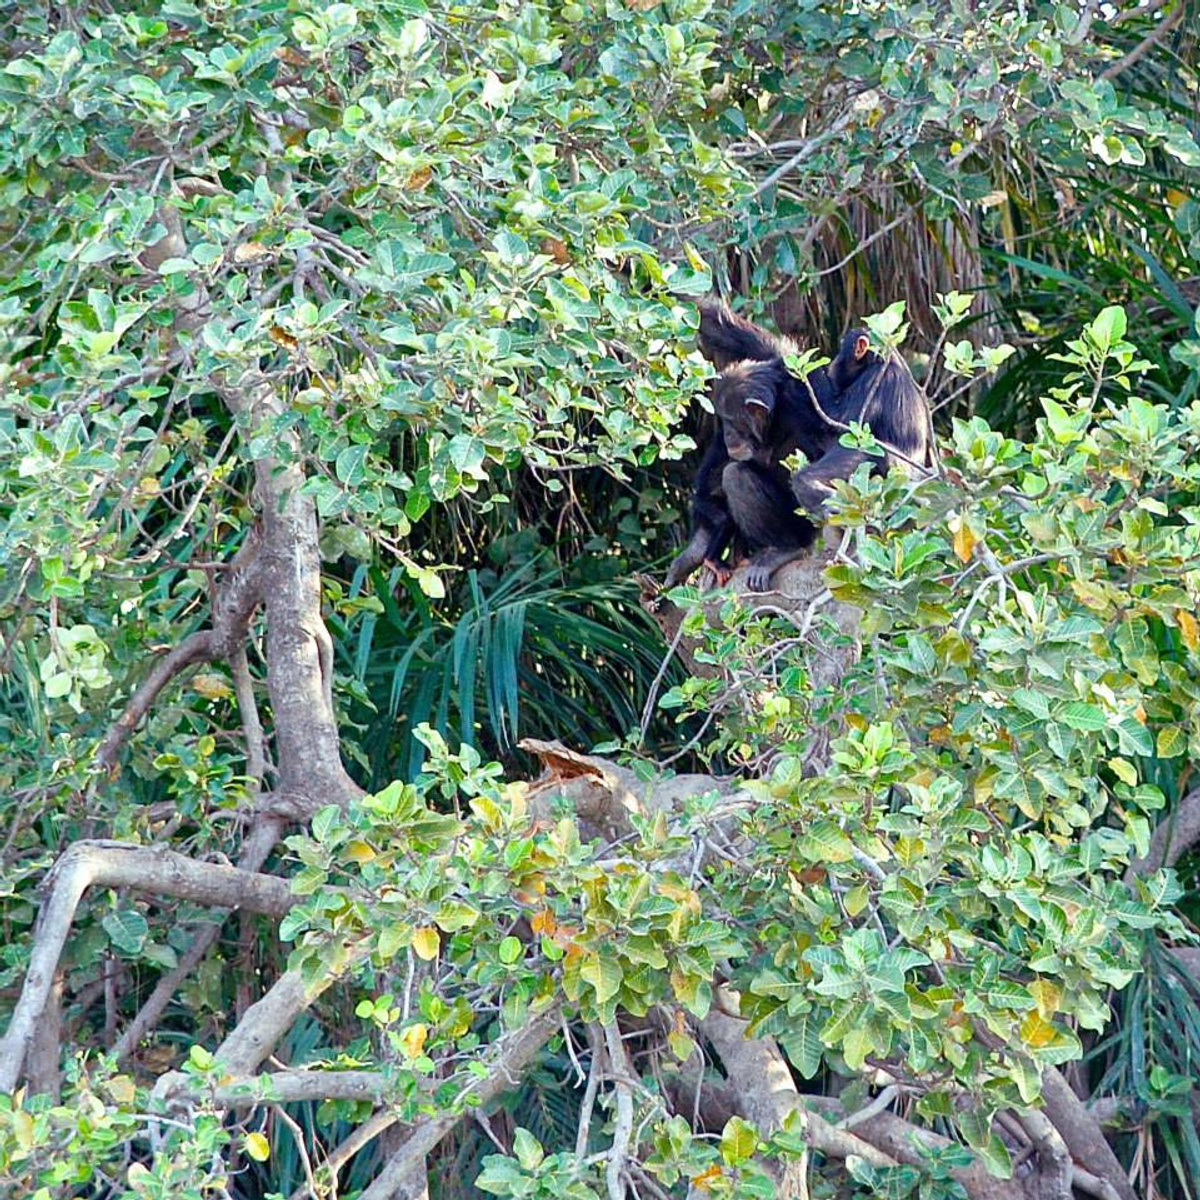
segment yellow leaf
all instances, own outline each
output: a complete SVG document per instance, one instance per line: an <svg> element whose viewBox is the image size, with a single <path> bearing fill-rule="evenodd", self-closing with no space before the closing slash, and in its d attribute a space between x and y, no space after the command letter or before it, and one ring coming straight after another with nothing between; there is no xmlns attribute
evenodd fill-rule
<svg viewBox="0 0 1200 1200"><path fill-rule="evenodd" d="M190 682L194 691L208 699L224 699L229 697L233 694L232 689L224 677L218 674L206 672L202 672L195 675Z"/></svg>
<svg viewBox="0 0 1200 1200"><path fill-rule="evenodd" d="M376 856L376 851L368 843L356 838L347 844L344 851L345 857L360 865L372 861Z"/></svg>
<svg viewBox="0 0 1200 1200"><path fill-rule="evenodd" d="M686 1062L696 1050L696 1042L687 1034L673 1031L667 1034L670 1049L673 1055L681 1062Z"/></svg>
<svg viewBox="0 0 1200 1200"><path fill-rule="evenodd" d="M1200 624L1192 613L1183 609L1178 609L1176 615L1184 641L1188 648L1194 650L1200 647Z"/></svg>
<svg viewBox="0 0 1200 1200"><path fill-rule="evenodd" d="M34 1131L34 1124L32 1116L26 1110L20 1109L13 1114L12 1121L14 1135L17 1146L24 1150L31 1149L33 1145Z"/></svg>
<svg viewBox="0 0 1200 1200"><path fill-rule="evenodd" d="M1055 1041L1059 1032L1037 1012L1033 1011L1029 1013L1023 1022L1020 1029L1020 1036L1027 1045L1036 1048L1044 1047Z"/></svg>
<svg viewBox="0 0 1200 1200"><path fill-rule="evenodd" d="M406 191L422 191L428 186L433 176L432 166L425 165L414 170L408 177L403 186Z"/></svg>
<svg viewBox="0 0 1200 1200"><path fill-rule="evenodd" d="M419 958L425 961L432 961L438 954L440 947L440 935L434 927L421 927L414 934L412 944L413 949Z"/></svg>
<svg viewBox="0 0 1200 1200"><path fill-rule="evenodd" d="M556 929L554 914L547 909L535 913L530 922L533 933L552 935Z"/></svg>
<svg viewBox="0 0 1200 1200"><path fill-rule="evenodd" d="M497 831L502 827L503 815L498 805L487 796L479 796L470 800L469 806L490 831Z"/></svg>
<svg viewBox="0 0 1200 1200"><path fill-rule="evenodd" d="M271 340L277 344L289 350L294 349L299 345L298 340L290 333L279 325L271 325L268 330L268 335Z"/></svg>
<svg viewBox="0 0 1200 1200"><path fill-rule="evenodd" d="M1112 757L1107 760L1107 764L1120 780L1130 786L1136 786L1138 778L1136 767L1126 759L1119 757Z"/></svg>
<svg viewBox="0 0 1200 1200"><path fill-rule="evenodd" d="M950 526L953 536L953 547L956 555L964 564L970 562L973 552L978 540L965 518L960 515L956 515L950 519Z"/></svg>
<svg viewBox="0 0 1200 1200"><path fill-rule="evenodd" d="M265 1135L260 1132L253 1132L246 1135L244 1142L245 1149L249 1157L259 1162L266 1162L270 1155L270 1148L268 1140Z"/></svg>
<svg viewBox="0 0 1200 1200"><path fill-rule="evenodd" d="M684 242L684 250L690 264L694 271L703 274L709 273L710 269L705 260L689 242Z"/></svg>
<svg viewBox="0 0 1200 1200"><path fill-rule="evenodd" d="M135 1192L145 1192L152 1181L151 1170L143 1164L135 1161L129 1166L126 1177L129 1188Z"/></svg>
<svg viewBox="0 0 1200 1200"><path fill-rule="evenodd" d="M114 1077L106 1083L105 1089L113 1101L119 1105L127 1105L132 1103L136 1097L136 1088L133 1079L127 1075L119 1075Z"/></svg>
<svg viewBox="0 0 1200 1200"><path fill-rule="evenodd" d="M705 1171L691 1179L692 1186L704 1191L709 1191L711 1184L722 1177L723 1173L721 1166L717 1164L714 1164Z"/></svg>
<svg viewBox="0 0 1200 1200"><path fill-rule="evenodd" d="M428 1035L428 1027L422 1023L417 1023L407 1028L401 1036L400 1041L404 1052L408 1058L414 1059L420 1056L423 1052Z"/></svg>
<svg viewBox="0 0 1200 1200"><path fill-rule="evenodd" d="M1038 979L1029 985L1028 989L1037 1003L1037 1011L1041 1018L1048 1021L1059 1009L1062 997L1062 990L1060 986L1046 979Z"/></svg>

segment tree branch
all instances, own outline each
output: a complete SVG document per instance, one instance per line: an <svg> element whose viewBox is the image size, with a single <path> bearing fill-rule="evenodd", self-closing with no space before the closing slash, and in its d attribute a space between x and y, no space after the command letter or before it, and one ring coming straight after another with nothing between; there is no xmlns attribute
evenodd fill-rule
<svg viewBox="0 0 1200 1200"><path fill-rule="evenodd" d="M1042 1074L1044 1112L1064 1140L1074 1162L1100 1180L1109 1181L1121 1200L1138 1200L1125 1172L1105 1138L1099 1120L1078 1098L1057 1069L1051 1067Z"/></svg>
<svg viewBox="0 0 1200 1200"><path fill-rule="evenodd" d="M365 1100L378 1102L388 1097L395 1084L383 1072L362 1070L326 1071L314 1069L294 1069L249 1076L221 1083L213 1092L213 1099L218 1106L225 1108L239 1108L266 1103L288 1103L325 1100Z"/></svg>
<svg viewBox="0 0 1200 1200"><path fill-rule="evenodd" d="M626 1194L625 1175L633 1126L633 1098L628 1079L634 1074L617 1023L613 1021L603 1026L604 1039L615 1088L615 1117L613 1138L606 1166L606 1186L609 1200L624 1200Z"/></svg>
<svg viewBox="0 0 1200 1200"><path fill-rule="evenodd" d="M460 1099L465 1105L482 1106L519 1083L522 1072L559 1027L561 1018L560 1006L555 1006L533 1017L520 1029L500 1040L496 1056L486 1075L479 1079L465 1080ZM395 1191L418 1171L423 1171L426 1157L458 1123L462 1114L447 1113L415 1126L410 1136L373 1181L361 1194L359 1200L392 1200Z"/></svg>
<svg viewBox="0 0 1200 1200"><path fill-rule="evenodd" d="M219 585L213 607L212 628L193 632L155 664L146 680L140 685L108 732L97 752L96 760L100 768L111 773L116 769L120 749L164 689L178 674L193 664L231 657L243 642L249 622L260 599L262 576L258 555L258 540L251 535L234 557L230 570Z"/></svg>
<svg viewBox="0 0 1200 1200"><path fill-rule="evenodd" d="M215 915L213 921L199 927L192 943L176 967L160 978L153 991L114 1046L113 1051L119 1061L124 1061L154 1027L182 981L197 967L219 936L224 921L233 909L227 909ZM250 836L246 838L238 864L240 870L258 873L283 831L283 822L263 816L255 824Z"/></svg>
<svg viewBox="0 0 1200 1200"><path fill-rule="evenodd" d="M162 848L129 846L121 843L88 841L76 843L62 855L42 886L50 890L49 900L42 906L35 930L29 968L6 1034L0 1042L0 1092L12 1091L16 1086L36 1024L47 1001L61 954L79 903L88 888L96 885L176 897L204 905L243 909L281 917L297 902L286 880L218 864L198 863L183 855Z"/></svg>
<svg viewBox="0 0 1200 1200"><path fill-rule="evenodd" d="M1146 856L1132 863L1126 875L1126 882L1131 883L1138 877L1152 872L1162 867L1172 867L1200 838L1200 788L1196 788L1185 795L1172 812L1156 826L1151 838L1150 847Z"/></svg>
<svg viewBox="0 0 1200 1200"><path fill-rule="evenodd" d="M293 799L295 807L309 815L326 803L344 804L363 793L342 766L339 735L333 703L333 650L321 611L321 565L318 541L319 528L314 501L304 493L303 449L297 433L290 428L277 435L278 454L255 460L256 490L262 513L263 597L266 609L267 686L270 694L281 791ZM228 406L256 431L281 423L287 408L270 383L248 374L237 387L222 388Z"/></svg>
<svg viewBox="0 0 1200 1200"><path fill-rule="evenodd" d="M1180 22L1183 15L1185 5L1181 4L1176 10L1165 18L1135 47L1119 60L1101 72L1100 78L1111 80L1139 61Z"/></svg>

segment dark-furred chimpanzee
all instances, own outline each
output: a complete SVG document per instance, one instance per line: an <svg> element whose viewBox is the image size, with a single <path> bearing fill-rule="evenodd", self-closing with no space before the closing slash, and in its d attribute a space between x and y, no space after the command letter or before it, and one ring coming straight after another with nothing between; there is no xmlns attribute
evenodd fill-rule
<svg viewBox="0 0 1200 1200"><path fill-rule="evenodd" d="M839 446L838 440L850 420L869 424L877 438L919 463L928 454L928 412L903 362L886 363L872 352L864 330L847 333L833 362L801 380L788 373L782 357L794 348L713 301L700 303L700 351L721 370L711 389L719 426L698 470L693 503L694 535L668 571L665 587L684 581L704 562L723 583L731 572L721 559L728 547L751 554L746 583L755 591L766 590L775 569L806 551L816 537L816 525L795 511L798 497L809 512L817 513L834 476L847 477L866 456ZM790 482L781 461L798 448L810 461ZM890 413L893 402L905 412ZM910 434L919 428L919 446Z"/></svg>
<svg viewBox="0 0 1200 1200"><path fill-rule="evenodd" d="M712 382L711 397L719 425L703 456L693 492L693 536L668 571L664 586L670 587L684 581L704 562L723 583L732 572L722 559L727 549L751 555L748 583L753 590L766 590L773 569L803 552L816 537L812 522L796 513L782 459L799 446L807 455L821 447L819 440L826 427L806 392L788 385L798 383L786 370L782 355L794 349L714 302L700 303L699 349L721 372Z"/></svg>
<svg viewBox="0 0 1200 1200"><path fill-rule="evenodd" d="M827 385L823 388L814 383L814 392L821 414L833 423L825 453L792 475L791 489L801 510L819 520L824 501L834 492L833 480L849 478L861 463L871 461L873 474L884 473L896 464L932 470L935 452L930 411L905 362L894 352L885 359L871 349L866 330L854 329L845 335L836 358L827 368ZM866 425L886 451L880 456L840 445L839 439L851 422Z"/></svg>

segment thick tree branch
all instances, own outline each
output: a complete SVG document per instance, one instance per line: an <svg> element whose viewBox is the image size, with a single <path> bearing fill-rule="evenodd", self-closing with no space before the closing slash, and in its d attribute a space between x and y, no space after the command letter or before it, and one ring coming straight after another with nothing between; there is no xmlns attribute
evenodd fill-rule
<svg viewBox="0 0 1200 1200"><path fill-rule="evenodd" d="M1037 1151L1037 1200L1072 1200L1073 1169L1070 1155L1063 1137L1043 1112L1034 1110L1021 1115L1020 1122Z"/></svg>
<svg viewBox="0 0 1200 1200"><path fill-rule="evenodd" d="M280 792L289 797L297 815L310 815L326 803L344 804L363 793L342 766L339 735L333 703L333 650L321 611L321 565L318 542L319 527L314 502L301 492L305 481L299 437L287 427L277 437L275 454L255 461L256 491L262 512L263 595L267 617L267 674L280 778ZM256 435L284 425L286 405L270 383L249 375L238 388L224 388L226 402Z"/></svg>
<svg viewBox="0 0 1200 1200"><path fill-rule="evenodd" d="M204 905L246 909L280 918L297 902L286 880L218 864L201 863L163 848L130 846L113 842L78 842L62 855L42 886L51 892L40 912L35 930L29 969L6 1035L0 1042L0 1092L11 1091L16 1086L35 1027L50 994L54 976L80 900L90 886L102 886L175 897Z"/></svg>
<svg viewBox="0 0 1200 1200"><path fill-rule="evenodd" d="M1099 1120L1079 1099L1058 1070L1050 1067L1043 1075L1043 1101L1045 1113L1064 1140L1074 1162L1100 1180L1107 1181L1115 1190L1120 1200L1138 1200L1125 1172L1105 1138Z"/></svg>
<svg viewBox="0 0 1200 1200"><path fill-rule="evenodd" d="M222 580L216 592L211 629L197 631L186 637L154 665L145 681L140 685L108 732L97 752L97 764L105 771L114 772L121 748L164 689L180 672L197 663L231 658L242 645L251 618L261 596L262 572L258 557L258 540L251 535L234 558L231 569Z"/></svg>
<svg viewBox="0 0 1200 1200"><path fill-rule="evenodd" d="M1196 788L1185 795L1172 812L1156 826L1151 838L1150 848L1146 856L1132 863L1126 876L1126 881L1131 882L1139 876L1155 871L1162 867L1171 867L1200 840L1200 788Z"/></svg>
<svg viewBox="0 0 1200 1200"><path fill-rule="evenodd" d="M823 1154L842 1160L854 1153L881 1167L901 1162L920 1167L924 1164L913 1143L913 1138L934 1149L950 1145L949 1141L885 1111L855 1122L852 1132L827 1120L811 1107L839 1107L835 1100L799 1096L782 1054L772 1040L745 1038L746 1023L714 1009L701 1023L701 1029L720 1056L744 1115L766 1135L780 1127L789 1113L801 1110L809 1145ZM994 1179L979 1161L970 1167L952 1172L972 1200L1028 1200L1022 1186L1017 1182ZM794 1175L775 1175L779 1200L802 1195L802 1181ZM729 995L725 1007L736 1006L736 997Z"/></svg>
<svg viewBox="0 0 1200 1200"><path fill-rule="evenodd" d="M352 1070L330 1071L295 1069L272 1072L221 1083L213 1094L215 1102L221 1107L238 1108L267 1103L288 1103L319 1100L365 1100L378 1102L388 1097L395 1083L381 1072Z"/></svg>
<svg viewBox="0 0 1200 1200"><path fill-rule="evenodd" d="M214 914L214 919L198 928L192 943L175 968L161 977L152 992L112 1049L119 1062L127 1059L154 1027L179 986L200 963L219 936L225 919L232 910L228 909ZM255 824L243 847L237 869L252 872L259 871L284 830L283 822L269 817L261 817Z"/></svg>
<svg viewBox="0 0 1200 1200"><path fill-rule="evenodd" d="M880 1168L895 1165L895 1160L853 1134L836 1129L815 1113L805 1111L785 1059L773 1040L745 1038L746 1023L714 1008L700 1024L701 1030L718 1054L744 1117L755 1125L765 1138L778 1131L790 1113L800 1112L809 1144L815 1149L841 1159L855 1153ZM774 1181L778 1200L802 1200L807 1194L805 1163L769 1161L762 1164ZM737 998L727 994L725 1004L736 1008Z"/></svg>
<svg viewBox="0 0 1200 1200"><path fill-rule="evenodd" d="M255 1071L270 1054L298 1017L326 990L335 982L337 977L329 973L323 973L307 984L299 971L286 971L260 999L248 1009L237 1026L217 1048L215 1054L232 1075L248 1075Z"/></svg>

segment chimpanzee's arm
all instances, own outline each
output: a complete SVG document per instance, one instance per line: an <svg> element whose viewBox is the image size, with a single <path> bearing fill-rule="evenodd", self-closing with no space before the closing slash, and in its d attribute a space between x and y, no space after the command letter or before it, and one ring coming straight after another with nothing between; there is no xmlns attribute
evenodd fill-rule
<svg viewBox="0 0 1200 1200"><path fill-rule="evenodd" d="M693 532L688 544L670 566L664 586L671 587L683 582L705 561L716 563L723 554L736 530L722 491L722 471L729 460L722 431L719 425L706 449L696 476L692 506Z"/></svg>
<svg viewBox="0 0 1200 1200"><path fill-rule="evenodd" d="M754 550L747 574L747 585L754 591L767 591L771 576L778 567L798 557L813 544L817 530L810 521L795 512L795 503L788 491L786 471L781 468L767 468L753 461L728 464L723 477L724 489L736 527Z"/></svg>
<svg viewBox="0 0 1200 1200"><path fill-rule="evenodd" d="M848 479L862 462L873 462L881 466L883 461L862 451L838 445L817 461L802 468L791 477L791 490L800 509L820 519L824 503L834 492L833 481Z"/></svg>
<svg viewBox="0 0 1200 1200"><path fill-rule="evenodd" d="M880 442L899 451L903 456L920 466L925 465L929 456L932 434L928 405L905 363L893 356L880 370L878 381L872 381L869 397L864 398L861 415L846 417L866 423ZM882 462L879 469L887 469Z"/></svg>
<svg viewBox="0 0 1200 1200"><path fill-rule="evenodd" d="M767 331L730 311L724 304L713 299L699 301L700 321L698 343L703 355L721 371L731 364L747 360L766 361L781 356L781 343Z"/></svg>

